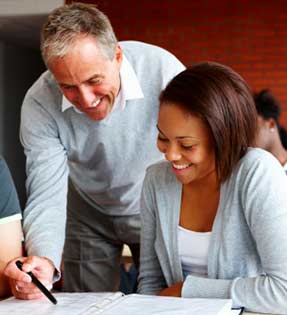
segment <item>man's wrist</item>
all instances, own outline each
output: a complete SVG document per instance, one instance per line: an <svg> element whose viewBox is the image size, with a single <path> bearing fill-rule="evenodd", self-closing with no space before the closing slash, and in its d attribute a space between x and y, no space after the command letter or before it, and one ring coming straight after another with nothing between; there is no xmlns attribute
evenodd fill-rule
<svg viewBox="0 0 287 315"><path fill-rule="evenodd" d="M61 273L60 270L58 270L55 266L55 265L52 260L46 257L41 257L44 259L45 259L52 268L54 272L53 271L52 283L54 283L58 281L61 277Z"/></svg>

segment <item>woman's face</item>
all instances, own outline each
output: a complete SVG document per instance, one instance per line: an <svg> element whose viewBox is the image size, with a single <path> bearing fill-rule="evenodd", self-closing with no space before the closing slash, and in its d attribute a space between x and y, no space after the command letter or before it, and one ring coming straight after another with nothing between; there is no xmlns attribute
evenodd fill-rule
<svg viewBox="0 0 287 315"><path fill-rule="evenodd" d="M172 169L178 180L183 184L188 184L196 181L203 180L208 176L215 172L215 160L213 140L209 129L201 119L186 112L179 105L168 103L163 103L160 107L158 122L158 129L159 131L157 143L158 149L165 154L165 158L171 163Z"/></svg>

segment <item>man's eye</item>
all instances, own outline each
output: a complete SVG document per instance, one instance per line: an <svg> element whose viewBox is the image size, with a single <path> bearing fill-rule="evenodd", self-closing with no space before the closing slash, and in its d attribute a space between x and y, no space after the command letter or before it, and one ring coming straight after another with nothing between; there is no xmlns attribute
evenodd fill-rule
<svg viewBox="0 0 287 315"><path fill-rule="evenodd" d="M67 86L63 85L60 87L64 90L72 90L73 88L73 86Z"/></svg>
<svg viewBox="0 0 287 315"><path fill-rule="evenodd" d="M99 85L104 81L100 80L91 80L89 83L92 85Z"/></svg>

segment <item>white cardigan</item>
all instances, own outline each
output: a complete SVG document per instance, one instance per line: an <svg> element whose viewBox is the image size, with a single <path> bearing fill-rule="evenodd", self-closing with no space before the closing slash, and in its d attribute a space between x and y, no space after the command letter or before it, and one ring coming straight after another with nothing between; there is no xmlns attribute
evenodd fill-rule
<svg viewBox="0 0 287 315"><path fill-rule="evenodd" d="M184 282L182 297L211 298L231 298L235 306L243 306L250 311L283 314L287 312L287 178L280 163L269 153L260 149L249 149L245 156L241 159L228 180L220 188L220 200L215 220L213 225L208 258L208 278L202 278L194 276L188 276ZM163 161L148 168L142 194L142 221L141 256L139 282L139 292L145 294L155 294L161 290L183 280L182 272L178 253L177 236L177 228L179 221L182 186L171 171L169 162Z"/></svg>

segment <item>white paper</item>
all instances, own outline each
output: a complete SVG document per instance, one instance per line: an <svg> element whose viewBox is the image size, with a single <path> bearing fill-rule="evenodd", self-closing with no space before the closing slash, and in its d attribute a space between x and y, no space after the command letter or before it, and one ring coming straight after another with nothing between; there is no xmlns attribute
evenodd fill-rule
<svg viewBox="0 0 287 315"><path fill-rule="evenodd" d="M225 299L202 299L184 298L164 297L143 295L133 294L124 296L121 292L115 293L60 293L54 294L58 302L57 305L52 304L46 297L40 300L32 300L28 301L11 298L0 302L0 315L7 315L11 314L16 315L99 315L156 315L235 315L240 313L231 311L231 300Z"/></svg>
<svg viewBox="0 0 287 315"><path fill-rule="evenodd" d="M18 315L78 315L82 314L85 310L91 306L101 302L106 299L110 299L113 295L117 297L119 293L58 293L54 295L58 302L56 305L52 304L45 296L40 300L21 300L13 298L8 299L0 302L0 314L6 315L11 314ZM123 295L120 293L121 297Z"/></svg>
<svg viewBox="0 0 287 315"><path fill-rule="evenodd" d="M145 315L165 314L166 315L231 315L231 311L232 301L228 299L202 299L184 298L166 297L132 294L123 297L120 301L119 299L102 313L104 315ZM232 315L236 315L233 312Z"/></svg>

